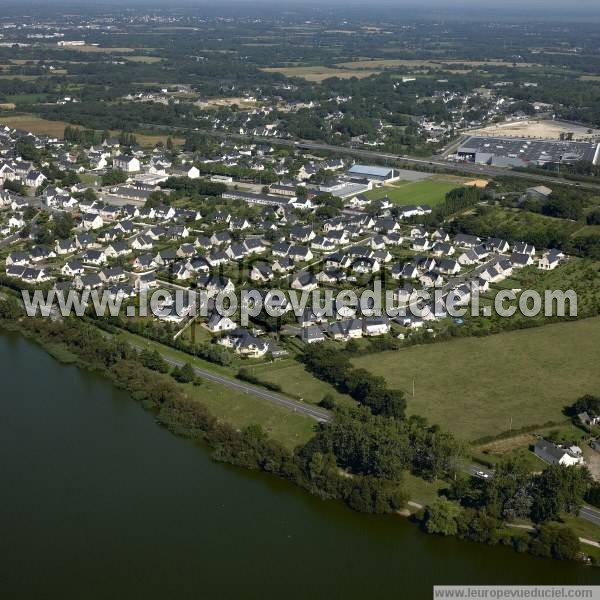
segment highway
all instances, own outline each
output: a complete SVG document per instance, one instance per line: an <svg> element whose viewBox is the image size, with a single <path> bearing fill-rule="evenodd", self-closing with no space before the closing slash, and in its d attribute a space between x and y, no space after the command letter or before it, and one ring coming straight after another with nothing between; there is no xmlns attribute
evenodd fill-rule
<svg viewBox="0 0 600 600"><path fill-rule="evenodd" d="M141 127L172 131L188 132L237 141L262 143L311 150L332 152L341 155L346 155L364 159L397 163L412 166L422 167L426 170L442 169L460 174L467 174L477 178L508 176L533 181L539 183L557 184L591 190L600 191L600 184L574 181L562 178L523 172L510 169L478 165L470 163L446 161L437 157L426 158L398 155L370 150L359 149L310 141L265 137L237 134L220 131L188 128L144 123Z"/></svg>
<svg viewBox="0 0 600 600"><path fill-rule="evenodd" d="M321 408L294 400L281 394L269 391L236 379L207 370L192 365L196 374L205 379L262 399L268 401L297 413L308 416L320 422L329 422L332 418L331 414L327 411ZM171 366L182 367L186 362L176 360L161 353L162 358ZM143 347L135 344L130 344L139 351L143 350Z"/></svg>

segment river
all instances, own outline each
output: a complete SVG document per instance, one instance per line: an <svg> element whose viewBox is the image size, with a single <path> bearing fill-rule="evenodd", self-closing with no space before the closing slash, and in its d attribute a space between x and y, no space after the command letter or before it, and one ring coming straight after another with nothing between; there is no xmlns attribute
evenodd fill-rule
<svg viewBox="0 0 600 600"><path fill-rule="evenodd" d="M430 598L432 583L600 583L600 571L575 564L550 561L462 541L428 536L400 517L370 517L354 513L339 503L321 501L275 478L214 463L206 450L162 430L130 397L100 377L57 362L34 344L17 335L0 334L0 597L26 599L61 598L291 598Z"/></svg>

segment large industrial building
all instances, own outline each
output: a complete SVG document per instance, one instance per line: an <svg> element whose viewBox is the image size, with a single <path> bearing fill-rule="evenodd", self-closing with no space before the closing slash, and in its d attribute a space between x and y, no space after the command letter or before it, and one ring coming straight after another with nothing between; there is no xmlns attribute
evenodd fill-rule
<svg viewBox="0 0 600 600"><path fill-rule="evenodd" d="M399 179L399 174L397 170L389 167L385 167L368 165L355 164L347 170L347 175L351 178L362 178L367 179L376 183L388 183Z"/></svg>
<svg viewBox="0 0 600 600"><path fill-rule="evenodd" d="M509 138L478 136L474 136L467 139L458 149L455 158L483 165L488 165L500 167L522 167L531 165L542 166L549 164L566 164L581 161L589 161L594 164L598 164L600 152L600 144L596 142L545 140L535 140L524 138Z"/></svg>

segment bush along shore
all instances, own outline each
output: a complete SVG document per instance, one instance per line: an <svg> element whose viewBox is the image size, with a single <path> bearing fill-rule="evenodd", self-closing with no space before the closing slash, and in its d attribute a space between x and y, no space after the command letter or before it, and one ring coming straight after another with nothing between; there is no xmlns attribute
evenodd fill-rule
<svg viewBox="0 0 600 600"><path fill-rule="evenodd" d="M186 384L203 385L187 367L171 370L157 351L139 352L118 336L108 336L95 326L80 319L55 320L23 317L20 305L10 295L0 301L0 328L19 332L43 347L58 359L104 375L154 414L158 422L177 435L203 442L210 447L214 459L242 467L272 473L324 499L339 499L356 511L375 514L396 513L404 509L409 498L403 481L408 472L427 481L447 482L443 495L411 517L429 534L456 536L485 543L508 545L519 551L560 559L584 559L595 564L595 559L583 556L577 536L561 520L561 515L578 512L584 497L594 487L586 470L550 467L540 474L532 475L515 460L499 466L495 477L489 482L475 481L461 472L460 466L467 450L464 444L436 426L430 426L420 417L404 417L402 399L394 392L393 411L381 410L382 403L365 401L366 396L372 392L388 405L390 394L388 389L378 390L376 381L368 381L367 389L356 393L364 396L362 404L356 408L336 409L332 422L318 425L315 435L305 444L291 451L268 437L259 424L237 429L211 415L202 403L190 397ZM514 528L506 524L519 518L532 520L536 527ZM343 381L352 382L356 374L346 373Z"/></svg>

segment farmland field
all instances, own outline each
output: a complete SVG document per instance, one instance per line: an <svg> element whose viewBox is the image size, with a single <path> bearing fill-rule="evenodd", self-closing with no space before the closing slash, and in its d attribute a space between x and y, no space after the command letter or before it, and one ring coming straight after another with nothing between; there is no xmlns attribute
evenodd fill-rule
<svg viewBox="0 0 600 600"><path fill-rule="evenodd" d="M6 116L0 116L0 124L32 132L38 135L47 135L62 138L64 134L64 129L70 124L63 121L54 121L27 114L22 115ZM150 146L161 142L165 143L168 137L167 135L147 135L134 132L138 142L142 145L146 145ZM182 145L185 141L181 138L173 138L172 140L175 145ZM112 130L111 134L118 136L120 132Z"/></svg>
<svg viewBox="0 0 600 600"><path fill-rule="evenodd" d="M399 205L409 205L428 204L432 206L438 205L444 201L446 193L457 187L457 183L453 183L441 181L423 180L425 181L407 182L402 182L389 186L385 186L369 191L365 195L372 199L378 199L387 196L390 200Z"/></svg>
<svg viewBox="0 0 600 600"><path fill-rule="evenodd" d="M61 121L52 121L37 117L33 115L14 115L16 116L0 117L1 124L31 132L38 135L48 135L63 138L64 130L68 123Z"/></svg>
<svg viewBox="0 0 600 600"><path fill-rule="evenodd" d="M275 67L263 68L262 70L266 72L271 72L280 73L288 77L299 77L311 82L319 82L332 77L337 77L343 79L354 77L361 78L380 73L380 70L366 70L338 69L322 66L295 66L293 67Z"/></svg>
<svg viewBox="0 0 600 600"><path fill-rule="evenodd" d="M408 413L421 415L462 437L471 440L508 431L512 422L512 429L564 420L562 409L582 394L600 392L600 317L499 334L482 338L467 338L441 343L370 355L354 359L353 364L385 377L391 387L407 391ZM415 397L412 397L413 377L415 382Z"/></svg>
<svg viewBox="0 0 600 600"><path fill-rule="evenodd" d="M137 49L126 47L103 47L92 45L85 44L80 46L66 46L58 47L58 49L64 49L70 51L78 51L84 53L128 53L135 52ZM138 51L148 49L146 48L137 48Z"/></svg>
<svg viewBox="0 0 600 600"><path fill-rule="evenodd" d="M513 66L513 63L500 60L478 61L474 61L454 59L445 60L441 59L423 60L415 59L375 59L362 58L364 59L339 63L335 66L342 68L349 69L378 69L404 67L416 69L441 69L446 65L457 65L475 68L490 66ZM534 66L532 63L523 63L517 63L517 67L522 68Z"/></svg>

